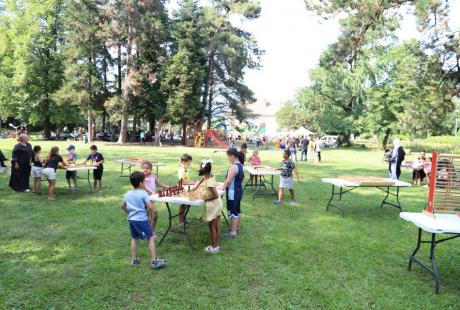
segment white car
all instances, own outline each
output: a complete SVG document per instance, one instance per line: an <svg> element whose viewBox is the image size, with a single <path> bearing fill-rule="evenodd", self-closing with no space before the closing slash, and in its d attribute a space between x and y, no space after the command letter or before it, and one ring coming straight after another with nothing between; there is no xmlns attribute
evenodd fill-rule
<svg viewBox="0 0 460 310"><path fill-rule="evenodd" d="M324 147L329 148L337 148L339 145L339 136L332 135L328 135L321 138L321 140Z"/></svg>

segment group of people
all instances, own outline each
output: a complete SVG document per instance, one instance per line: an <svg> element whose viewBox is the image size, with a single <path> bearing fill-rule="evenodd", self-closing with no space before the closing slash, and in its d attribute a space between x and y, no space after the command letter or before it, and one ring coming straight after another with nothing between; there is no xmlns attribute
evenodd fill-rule
<svg viewBox="0 0 460 310"><path fill-rule="evenodd" d="M411 161L405 161L406 153L399 139L395 138L393 141L393 150L386 150L385 155L386 160L389 162L389 174L391 179L398 180L401 174L401 167L405 167L412 170L412 186L421 186L425 178L427 186L429 186L431 177L431 173L432 157L426 157L425 152L421 152L417 160Z"/></svg>
<svg viewBox="0 0 460 310"><path fill-rule="evenodd" d="M208 222L211 242L204 250L209 253L215 254L220 252L220 238L221 232L220 219L223 209L223 202L218 192L225 190L227 209L227 214L231 221L230 230L223 235L227 238L236 238L240 235L241 223L241 202L243 195L244 166L248 150L247 145L243 144L239 151L234 147L229 148L226 153L229 164L224 183L219 186L212 172L212 160L202 160L198 170L198 180L194 180L190 175L192 157L187 154L182 155L176 179L186 186L190 186L192 192L202 189L201 194L205 201L205 207L201 218ZM154 269L164 268L166 261L157 257L154 241L156 237L155 232L158 215L155 205L150 197L157 192L159 188L167 188L171 186L160 181L156 175L152 174L152 163L145 160L142 164L142 172L133 172L129 178L133 188L125 194L121 209L127 213L131 237L131 265L138 265L140 261L137 255L138 240L147 239L151 258L150 266ZM280 206L285 188L290 191L291 198L290 205L295 205L295 195L293 187L293 172L300 183L300 178L294 162L290 158L290 150L284 150L280 169L281 173L278 197L273 203ZM183 229L188 224L185 218L185 213L188 205L180 205L179 210L179 227ZM257 148L249 158L250 165L260 165L261 161Z"/></svg>
<svg viewBox="0 0 460 310"><path fill-rule="evenodd" d="M287 136L284 140L280 142L280 148L285 149L290 151L290 157L293 162L298 162L297 152L299 149L300 153L300 161L307 162L309 153L313 154L315 162L320 163L321 161L321 151L323 147L323 143L321 139L307 136L301 136L297 137L293 136Z"/></svg>
<svg viewBox="0 0 460 310"><path fill-rule="evenodd" d="M33 185L32 192L38 195L41 195L41 181L44 176L48 182L48 200L56 200L55 191L57 175L57 169L77 164L78 155L76 154L74 145L70 145L65 149L69 152L65 158L60 155L60 151L57 146L53 146L50 150L47 156L42 156L42 148L38 145L32 146L29 142L29 137L25 134L21 134L18 138L18 142L13 149L11 161L11 174L9 184L10 188L18 192L31 192L30 185L30 177L32 174L33 180ZM90 153L82 165L86 165L89 160L97 168L93 170L94 184L95 189L99 184L99 191L102 191L102 181L104 157L101 153L97 152L97 146L93 144L90 148ZM76 171L66 171L66 178L68 186L68 190L77 190L77 175Z"/></svg>

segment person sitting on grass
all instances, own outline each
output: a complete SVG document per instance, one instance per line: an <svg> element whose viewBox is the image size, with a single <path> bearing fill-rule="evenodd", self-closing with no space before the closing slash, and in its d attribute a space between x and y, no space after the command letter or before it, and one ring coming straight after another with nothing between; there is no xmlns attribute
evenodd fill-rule
<svg viewBox="0 0 460 310"><path fill-rule="evenodd" d="M145 190L148 194L149 195L155 194L157 192L156 187L158 186L163 188L167 188L170 186L169 185L162 183L155 174L152 174L152 170L153 166L151 162L149 161L143 161L142 164L142 170L144 174L145 178ZM154 207L154 212L149 212L149 220L151 224L153 230L155 230L157 221L158 219L158 213ZM154 202L151 203L154 205Z"/></svg>
<svg viewBox="0 0 460 310"><path fill-rule="evenodd" d="M156 252L154 240L155 238L155 234L149 222L146 208L153 213L153 206L145 189L145 177L143 173L135 171L130 176L130 182L134 188L125 194L121 208L128 216L128 222L132 238L131 243L131 265L137 265L141 263L137 255L138 239L148 240L148 244L151 258L151 267L154 269L162 268L166 266L166 262L156 256Z"/></svg>
<svg viewBox="0 0 460 310"><path fill-rule="evenodd" d="M48 200L55 200L56 198L55 196L56 178L57 173L56 172L58 167L64 167L68 165L59 154L59 149L57 146L53 146L50 151L49 155L46 160L42 171L42 175L46 177L48 181Z"/></svg>
<svg viewBox="0 0 460 310"><path fill-rule="evenodd" d="M283 154L283 160L281 164L280 184L279 187L278 199L273 202L276 206L277 205L281 204L284 191L285 188L289 189L291 198L289 205L296 205L294 189L293 188L293 170L295 174L298 182L301 182L299 174L294 162L290 159L290 155L291 155L289 150L285 150Z"/></svg>
<svg viewBox="0 0 460 310"><path fill-rule="evenodd" d="M73 182L73 190L76 191L77 189L77 171L66 171L66 177L67 183L68 185L67 190L71 190L72 189L71 184L71 179ZM75 146L73 145L69 145L66 149L68 152L67 161L69 165L76 164L76 160L78 159L78 155L75 152Z"/></svg>
<svg viewBox="0 0 460 310"><path fill-rule="evenodd" d="M183 154L181 157L181 162L180 166L178 170L178 181L182 181L182 182L184 186L188 185L192 185L195 184L195 181L190 179L189 171L191 163L192 163L192 156L191 156L187 154ZM187 208L187 205L181 205L179 208L179 226L184 229L184 225L189 224L185 222L185 212Z"/></svg>
<svg viewBox="0 0 460 310"><path fill-rule="evenodd" d="M231 227L230 232L223 234L227 238L234 238L238 237L240 229L241 221L241 202L243 195L243 188L242 184L244 177L244 173L243 166L239 158L239 153L235 148L231 148L227 150L227 158L231 165L227 172L225 183L219 188L226 189L226 195L228 215L231 220Z"/></svg>
<svg viewBox="0 0 460 310"><path fill-rule="evenodd" d="M93 144L90 148L91 154L89 154L86 160L83 164L84 165L88 164L86 163L91 160L92 164L98 168L94 170L93 169L94 186L94 190L96 190L97 186L98 183L99 185L99 192L102 192L103 187L102 184L103 168L104 158L102 154L97 151L97 146Z"/></svg>
<svg viewBox="0 0 460 310"><path fill-rule="evenodd" d="M202 220L208 221L211 239L211 244L205 248L206 252L214 254L218 253L220 250L220 218L223 208L223 202L216 189L217 184L215 178L211 173L212 167L211 160L207 160L202 162L200 167L199 174L201 178L198 183L194 186L193 191L197 190L202 185L206 188L207 192L205 203L205 207L202 216Z"/></svg>

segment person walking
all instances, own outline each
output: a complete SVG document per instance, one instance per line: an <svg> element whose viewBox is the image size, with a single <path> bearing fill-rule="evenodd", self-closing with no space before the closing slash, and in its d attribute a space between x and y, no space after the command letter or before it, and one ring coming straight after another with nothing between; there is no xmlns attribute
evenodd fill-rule
<svg viewBox="0 0 460 310"><path fill-rule="evenodd" d="M303 136L301 142L301 161L303 161L307 162L308 160L308 153L309 141L307 137L305 136Z"/></svg>

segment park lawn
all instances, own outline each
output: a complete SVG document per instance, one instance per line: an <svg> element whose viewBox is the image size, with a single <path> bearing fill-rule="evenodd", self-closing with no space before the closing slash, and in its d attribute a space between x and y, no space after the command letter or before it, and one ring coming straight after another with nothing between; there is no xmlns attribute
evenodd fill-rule
<svg viewBox="0 0 460 310"><path fill-rule="evenodd" d="M207 224L192 225L189 231L197 250L192 252L182 235L170 235L156 251L169 262L166 270L154 271L149 268L146 242L140 243L141 266L129 266L129 234L126 217L119 207L123 195L130 187L128 178L119 178L119 166L112 161L124 157L146 157L165 162L167 167L160 168L160 180L174 184L180 155L186 151L194 157L196 167L201 159L210 158L214 160L214 173L219 181L223 181L227 165L225 153L221 151L176 147L155 148L151 147L99 145L106 159L104 179L106 188L104 193L89 193L82 180L76 194L66 193L63 171L59 172L57 201L47 202L46 195L18 194L8 189L8 176L0 175L0 303L2 308L116 308L131 309L148 308L167 309L190 308L239 309L271 308L384 309L423 309L458 308L460 303L460 269L458 260L460 250L455 241L443 244L437 250L437 260L441 276L441 294L435 296L433 282L428 274L415 265L412 272L407 271L408 257L416 243L416 227L398 218L398 210L389 207L379 208L383 193L373 189L362 189L345 196L348 209L344 218L334 209L326 212L325 208L330 192L330 186L320 182L321 178L347 174L387 176L386 166L382 164L380 152L341 149L324 151L322 165L298 163L303 183L295 185L299 206L272 206L273 196L259 197L253 202L248 190L243 199L243 223L240 237L235 240L223 240L220 254L210 255L201 250L209 243ZM425 188L402 189L401 202L406 211L421 211L428 195ZM261 151L262 164L279 165L281 155L280 151ZM159 205L160 217L158 228L160 234L166 226L167 212L163 205ZM0 140L0 149L10 155L13 140ZM82 158L87 152L88 145L77 144L77 151ZM191 210L191 218L200 218L202 207ZM52 142L39 142L47 152ZM422 248L423 257L428 259L428 248ZM405 171L402 179L409 180L409 172ZM66 143L57 143L63 150Z"/></svg>

